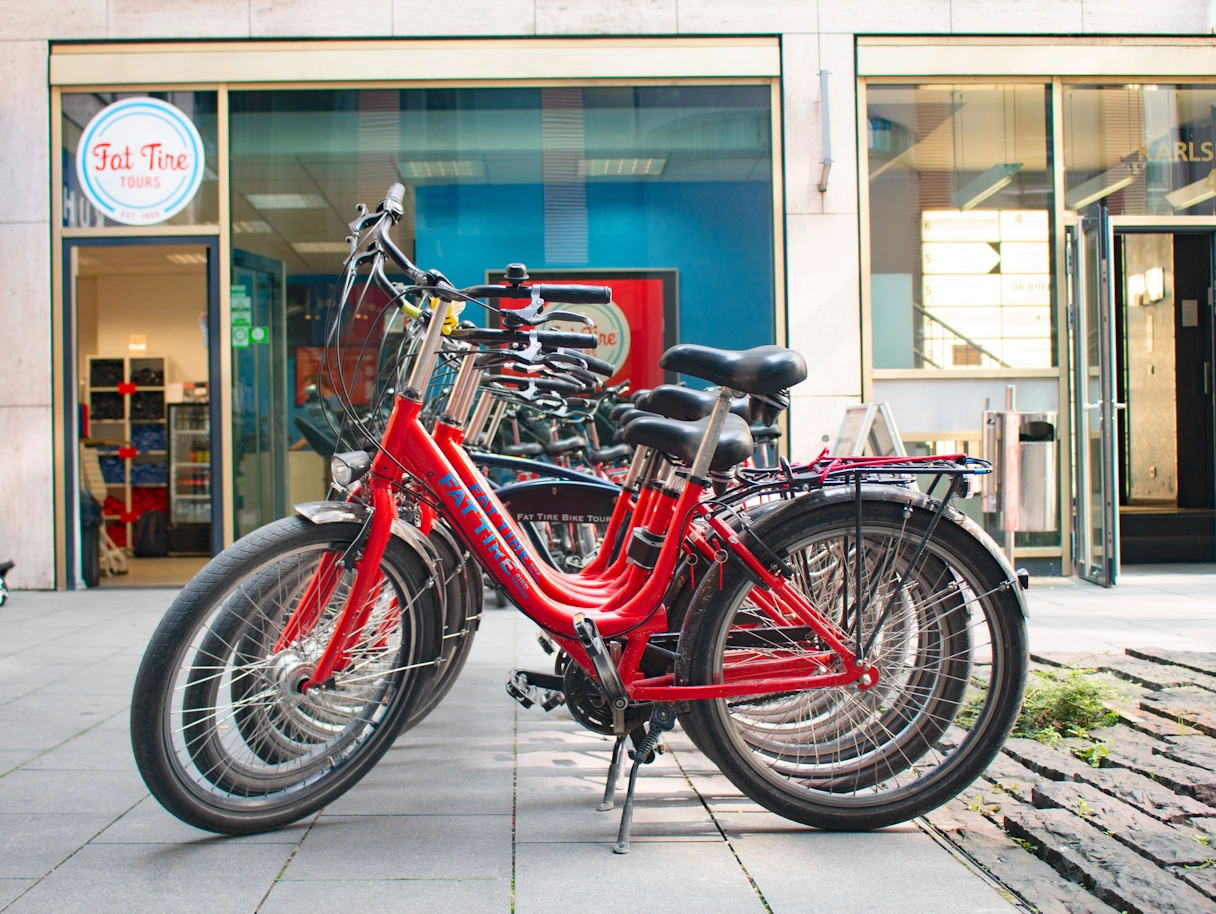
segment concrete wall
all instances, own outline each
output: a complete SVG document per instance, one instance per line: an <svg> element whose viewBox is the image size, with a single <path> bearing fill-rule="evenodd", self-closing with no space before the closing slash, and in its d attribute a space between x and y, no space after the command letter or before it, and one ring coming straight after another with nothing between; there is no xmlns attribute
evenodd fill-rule
<svg viewBox="0 0 1216 914"><path fill-rule="evenodd" d="M49 124L46 79L48 40L75 39L512 36L573 35L779 34L783 36L789 343L807 354L812 374L791 409L794 454L809 456L834 429L842 407L860 394L860 329L853 42L855 34L1121 34L1211 35L1216 12L1209 0L1181 0L1165 5L1126 0L461 0L368 0L355 6L324 0L127 0L7 0L0 18L0 246L0 319L8 345L0 361L0 518L0 553L12 554L20 564L10 579L15 586L44 587L52 585L53 545L50 398ZM831 71L831 112L834 165L827 194L814 189L820 152L818 69Z"/></svg>

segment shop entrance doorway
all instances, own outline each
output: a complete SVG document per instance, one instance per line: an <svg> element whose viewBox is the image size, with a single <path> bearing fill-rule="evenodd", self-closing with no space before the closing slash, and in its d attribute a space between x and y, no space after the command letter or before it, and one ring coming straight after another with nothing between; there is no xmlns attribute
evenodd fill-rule
<svg viewBox="0 0 1216 914"><path fill-rule="evenodd" d="M69 586L181 586L222 546L222 500L220 490L220 450L217 238L65 238L65 373L68 482L67 514Z"/></svg>
<svg viewBox="0 0 1216 914"><path fill-rule="evenodd" d="M1216 397L1213 393L1213 270L1216 259L1216 221L1207 217L1112 217L1096 205L1069 230L1069 292L1074 432L1074 572L1105 587L1115 583L1122 563L1216 562Z"/></svg>
<svg viewBox="0 0 1216 914"><path fill-rule="evenodd" d="M1212 279L1213 233L1147 231L1116 228L1114 252L1114 292L1116 395L1126 406L1117 415L1118 502L1121 562L1127 564L1216 561L1216 480L1214 476Z"/></svg>

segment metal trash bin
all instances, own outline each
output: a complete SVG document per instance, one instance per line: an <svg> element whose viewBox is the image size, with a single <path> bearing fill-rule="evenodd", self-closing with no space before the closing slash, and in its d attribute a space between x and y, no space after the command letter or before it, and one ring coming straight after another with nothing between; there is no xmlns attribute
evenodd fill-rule
<svg viewBox="0 0 1216 914"><path fill-rule="evenodd" d="M1057 489L1057 446L1056 433L1058 417L1056 412L1018 412L1019 487L1016 516L1010 529L1023 532L1048 532L1058 530Z"/></svg>
<svg viewBox="0 0 1216 914"><path fill-rule="evenodd" d="M1008 532L1051 532L1058 529L1057 460L1057 433L1058 413L1051 411L1020 412L1013 408L1011 395L1006 410L984 410L982 456L993 463L994 472L982 477L982 508L985 512L998 514L1000 528Z"/></svg>

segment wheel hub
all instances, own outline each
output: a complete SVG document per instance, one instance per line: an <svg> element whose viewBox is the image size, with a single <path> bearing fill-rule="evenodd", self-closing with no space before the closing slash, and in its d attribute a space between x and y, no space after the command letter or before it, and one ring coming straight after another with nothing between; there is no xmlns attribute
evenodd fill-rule
<svg viewBox="0 0 1216 914"><path fill-rule="evenodd" d="M274 656L269 669L269 680L278 689L283 701L294 706L303 700L305 693L304 689L315 671L315 667L293 650L285 650Z"/></svg>

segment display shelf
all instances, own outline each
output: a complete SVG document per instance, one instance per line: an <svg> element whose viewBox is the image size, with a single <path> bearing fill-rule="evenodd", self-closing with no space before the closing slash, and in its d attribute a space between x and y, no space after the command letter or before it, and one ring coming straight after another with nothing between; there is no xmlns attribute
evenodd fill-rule
<svg viewBox="0 0 1216 914"><path fill-rule="evenodd" d="M137 447L135 428L147 429L159 425L166 429L159 437L167 443L167 410L163 402L167 359L160 356L90 356L83 383L90 414L90 433L95 437L121 440ZM118 447L98 448L99 455L108 461L121 462L121 479L106 479L107 493L122 505L126 516L134 513L133 489L167 489L167 482L144 483L132 480L132 464L165 464L168 455L166 447L138 451L135 457L118 457ZM141 393L160 393L160 418L132 418L131 397ZM122 531L115 539L124 547L133 542L133 522L123 520L123 515L103 514L103 521L113 537L115 530Z"/></svg>

